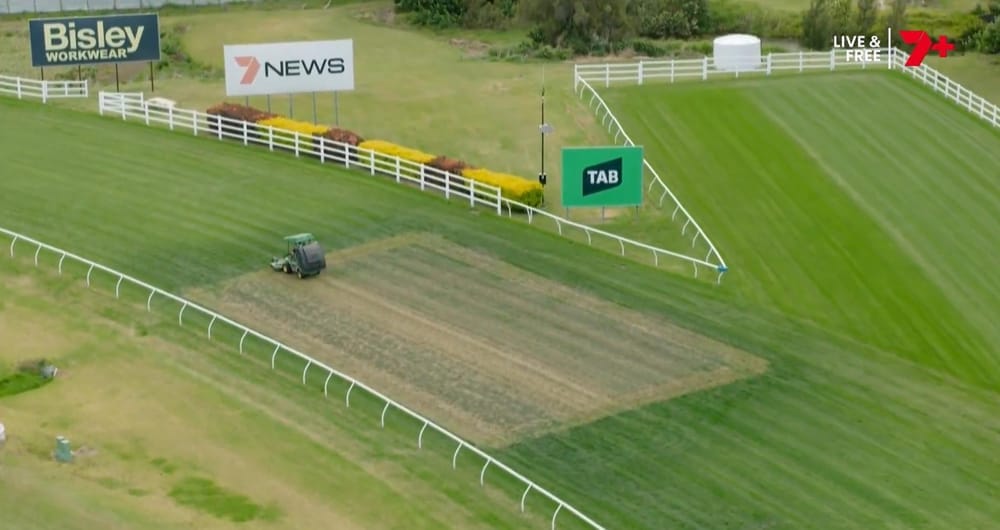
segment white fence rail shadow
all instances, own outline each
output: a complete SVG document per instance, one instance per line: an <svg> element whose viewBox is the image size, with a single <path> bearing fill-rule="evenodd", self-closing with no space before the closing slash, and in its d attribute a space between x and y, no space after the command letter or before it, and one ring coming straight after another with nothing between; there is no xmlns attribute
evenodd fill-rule
<svg viewBox="0 0 1000 530"><path fill-rule="evenodd" d="M209 309L121 272L16 232L0 227L0 232L10 238L9 255L13 258L18 243L34 246L34 265L38 267L40 251L45 250L59 256L58 273L62 276L65 260L75 261L87 267L86 284L89 289L94 270L110 275L115 281L115 297L120 299L121 287L125 282L140 288L149 293L146 302L146 311L152 311L152 305L156 295L182 305L177 315L179 325L184 326L184 315L186 311L195 311L211 319L206 330L207 338L211 341L213 330L218 325L227 325L241 333L238 349L240 354L244 354L244 343L249 335L274 348L271 357L271 369L275 369L275 362L279 353L290 355L306 363L301 376L304 385L310 369L318 369L327 374L324 383L324 396L328 396L328 387L331 379L335 377L350 385L344 398L346 406L350 407L350 396L356 387L385 403L380 418L380 426L384 429L386 416L390 408L403 412L423 424L416 439L421 450L425 431L430 428L454 442L457 446L452 457L453 470L457 468L457 458L460 451L464 449L482 458L484 463L479 476L480 485L485 487L485 472L492 466L505 472L522 483L525 488L520 499L520 510L525 512L525 501L529 493L534 492L557 504L551 519L551 528L555 530L557 515L565 509L595 530L606 530L602 526L576 508L521 474L450 431L358 380L327 365L277 340L267 336Z"/></svg>
<svg viewBox="0 0 1000 530"><path fill-rule="evenodd" d="M469 201L470 206L483 206L500 215L505 211L513 219L515 211L524 212L530 225L537 217L553 221L560 235L568 237L570 229L582 232L591 246L598 237L617 243L620 255L625 256L628 249L651 257L654 266L659 266L661 257L668 257L690 263L696 278L701 267L717 273L716 283L720 283L726 269L723 262L715 263L709 261L715 247L704 260L622 237L615 234L564 218L543 210L503 197L499 188L481 183L431 167L339 142L212 115L200 111L181 109L171 106L158 107L153 99L145 100L143 93L123 93L99 92L99 110L102 115L141 120L147 125L165 125L171 130L183 130L193 134L240 141L245 145L256 144L274 150L290 152L298 156L309 156L323 163L329 162L365 171L372 175L385 175L401 183L408 183L423 190L433 190L444 193L447 199L456 198Z"/></svg>
<svg viewBox="0 0 1000 530"><path fill-rule="evenodd" d="M66 81L43 81L18 77L0 75L0 94L13 95L19 99L32 98L39 99L44 103L51 99L78 98L87 98L89 94L89 85L87 80L78 81L74 80Z"/></svg>

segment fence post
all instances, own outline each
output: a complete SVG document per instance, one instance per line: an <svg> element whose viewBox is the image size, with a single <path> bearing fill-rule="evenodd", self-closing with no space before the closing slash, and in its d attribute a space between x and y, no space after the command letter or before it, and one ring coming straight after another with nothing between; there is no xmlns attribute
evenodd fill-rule
<svg viewBox="0 0 1000 530"><path fill-rule="evenodd" d="M638 84L641 85L643 84L643 79L644 73L643 62L641 59L638 64Z"/></svg>
<svg viewBox="0 0 1000 530"><path fill-rule="evenodd" d="M300 153L299 135L298 131L294 131L294 146L295 156L298 157Z"/></svg>
<svg viewBox="0 0 1000 530"><path fill-rule="evenodd" d="M395 179L397 183L399 183L401 179L401 165L400 158L396 157L395 162Z"/></svg>
<svg viewBox="0 0 1000 530"><path fill-rule="evenodd" d="M222 128L223 130L223 122L224 118L220 115L216 115L217 123L218 127L217 128L217 135L219 140L223 140Z"/></svg>
<svg viewBox="0 0 1000 530"><path fill-rule="evenodd" d="M22 99L22 85L21 78L17 76L16 81L16 87L17 95L18 99ZM9 4L9 0L8 1L8 6Z"/></svg>
<svg viewBox="0 0 1000 530"><path fill-rule="evenodd" d="M446 199L450 199L450 173L446 172L444 172L445 189L445 193Z"/></svg>
<svg viewBox="0 0 1000 530"><path fill-rule="evenodd" d="M198 132L198 115L200 115L196 112L192 112L192 120L193 132L194 136L197 136Z"/></svg>
<svg viewBox="0 0 1000 530"><path fill-rule="evenodd" d="M502 216L502 199L501 190L498 186L496 194L497 204L497 214L498 216Z"/></svg>
<svg viewBox="0 0 1000 530"><path fill-rule="evenodd" d="M174 130L174 120L173 109L172 105L167 107L168 113L168 118L169 128L170 130Z"/></svg>
<svg viewBox="0 0 1000 530"><path fill-rule="evenodd" d="M610 64L606 62L605 67L605 77L606 87L609 87L610 83Z"/></svg>
<svg viewBox="0 0 1000 530"><path fill-rule="evenodd" d="M274 139L273 137L274 129L272 126L268 126L268 144L269 150L273 152L274 148Z"/></svg>
<svg viewBox="0 0 1000 530"><path fill-rule="evenodd" d="M470 186L468 191L470 200L470 207L475 207L475 180L468 179Z"/></svg>
<svg viewBox="0 0 1000 530"><path fill-rule="evenodd" d="M143 105L144 109L144 115L145 123L148 127L150 123L149 118L149 107L148 103Z"/></svg>
<svg viewBox="0 0 1000 530"><path fill-rule="evenodd" d="M320 159L321 164L325 162L325 138L321 137L322 136L317 136L318 142L318 147Z"/></svg>
<svg viewBox="0 0 1000 530"><path fill-rule="evenodd" d="M772 71L772 53L768 53L767 57L766 68L766 75L771 75Z"/></svg>
<svg viewBox="0 0 1000 530"><path fill-rule="evenodd" d="M830 69L831 71L835 70L835 56L836 48L832 48L830 52Z"/></svg>
<svg viewBox="0 0 1000 530"><path fill-rule="evenodd" d="M675 60L671 58L670 67L670 82L673 83L675 82Z"/></svg>
<svg viewBox="0 0 1000 530"><path fill-rule="evenodd" d="M125 121L127 116L126 111L127 111L126 106L126 101L124 97L119 93L117 96L118 105L119 103L121 110L121 116L123 121Z"/></svg>
<svg viewBox="0 0 1000 530"><path fill-rule="evenodd" d="M374 150L373 150L371 151L370 152L370 173L373 177L376 173L376 167L375 163L376 159L375 154L376 154Z"/></svg>
<svg viewBox="0 0 1000 530"><path fill-rule="evenodd" d="M703 80L707 80L708 74L708 57L706 56L703 60Z"/></svg>
<svg viewBox="0 0 1000 530"><path fill-rule="evenodd" d="M425 187L425 166L421 165L420 166L420 187L421 191L424 191Z"/></svg>
<svg viewBox="0 0 1000 530"><path fill-rule="evenodd" d="M888 69L891 70L893 69L894 53L894 48L890 47L889 49L888 47L887 61Z"/></svg>
<svg viewBox="0 0 1000 530"><path fill-rule="evenodd" d="M799 57L799 73L803 72L804 68L804 52L800 50Z"/></svg>
<svg viewBox="0 0 1000 530"><path fill-rule="evenodd" d="M248 122L244 121L243 122L243 142L245 146L248 145Z"/></svg>
<svg viewBox="0 0 1000 530"><path fill-rule="evenodd" d="M48 82L44 81L42 81L42 86L41 84L42 92L42 101L44 104L47 100L47 90ZM123 115L124 113L124 107L123 109Z"/></svg>

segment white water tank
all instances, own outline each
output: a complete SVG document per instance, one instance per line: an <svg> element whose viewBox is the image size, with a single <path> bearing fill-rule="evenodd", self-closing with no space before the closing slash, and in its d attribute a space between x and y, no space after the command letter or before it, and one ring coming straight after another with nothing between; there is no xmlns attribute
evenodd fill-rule
<svg viewBox="0 0 1000 530"><path fill-rule="evenodd" d="M755 70L761 66L761 40L756 36L744 34L730 34L714 38L713 49L713 55L714 65L717 70L734 72Z"/></svg>

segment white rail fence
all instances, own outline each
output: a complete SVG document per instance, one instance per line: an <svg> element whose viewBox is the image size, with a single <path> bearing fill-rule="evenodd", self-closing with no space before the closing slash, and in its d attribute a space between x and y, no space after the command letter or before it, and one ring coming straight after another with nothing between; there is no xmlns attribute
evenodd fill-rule
<svg viewBox="0 0 1000 530"><path fill-rule="evenodd" d="M899 52L893 55L893 68L911 76L969 111L989 123L994 127L1000 128L1000 105L995 104L978 95L934 69L924 64L919 67L905 67L906 56Z"/></svg>
<svg viewBox="0 0 1000 530"><path fill-rule="evenodd" d="M835 49L827 52L770 53L762 57L759 70L747 72L730 72L714 69L713 57L685 60L642 60L632 63L574 64L574 90L581 99L589 96L588 107L595 112L601 124L613 138L614 142L629 146L636 145L592 83L607 87L619 83L643 84L649 80L674 82L687 79L704 80L717 77L768 76L775 72L786 72L862 70L881 68L907 73L996 127L1000 127L1000 106L986 100L927 65L916 67L905 67L907 54L896 48L884 48L880 50L882 62L848 61L843 50ZM664 191L659 200L660 206L668 195L675 205L670 220L675 220L679 212L683 217L682 235L686 235L689 225L694 231L692 246L701 238L709 249L704 261L715 259L720 275L727 270L724 259L706 234L648 161L644 159L644 166L651 176L650 189L657 183Z"/></svg>
<svg viewBox="0 0 1000 530"><path fill-rule="evenodd" d="M372 175L388 176L400 183L409 183L423 190L433 190L444 193L447 199L454 197L469 201L470 206L484 206L500 215L506 214L513 219L515 210L525 212L529 224L533 224L536 218L548 219L554 223L560 235L568 237L570 229L582 232L591 246L599 238L616 242L620 255L625 256L628 249L651 256L654 266L659 266L661 257L668 257L690 263L696 278L700 268L707 268L717 273L716 283L720 283L726 270L724 262L714 263L708 260L715 254L713 246L704 260L622 237L612 233L564 218L546 211L503 197L500 189L431 167L347 144L287 131L170 106L158 107L152 99L147 101L142 93L123 93L99 92L99 110L102 115L119 117L123 120L138 119L149 125L165 125L171 130L184 130L193 134L240 141L245 145L256 144L272 150L291 152L298 156L309 156L317 159L322 163L330 162L365 171Z"/></svg>
<svg viewBox="0 0 1000 530"><path fill-rule="evenodd" d="M580 87L581 83L596 83L608 87L617 83L643 84L648 81L665 80L672 83L684 79L707 80L711 78L734 78L769 75L776 72L835 71L877 69L899 70L916 78L996 127L1000 127L1000 107L975 94L936 70L924 64L919 67L905 67L908 54L896 48L884 48L880 50L882 60L878 62L847 61L842 49L836 49L826 52L772 53L762 56L759 70L747 72L728 72L715 69L712 58L681 60L642 60L636 63L596 64L577 64L574 68L574 85L582 95L587 90Z"/></svg>
<svg viewBox="0 0 1000 530"><path fill-rule="evenodd" d="M715 258L714 266L721 276L727 269L726 262L706 234L676 196L663 181L657 172L644 156L643 163L645 168L653 177L650 183L650 190L654 184L658 184L663 190L658 202L661 207L665 197L669 195L674 205L671 221L675 220L679 211L685 219L682 229L682 236L686 235L689 226L693 227L692 248L700 238L709 247L704 262ZM607 127L609 134L613 134L614 142L618 143L620 139L625 146L632 146L636 145L626 132L603 99L591 85L584 79L577 77L575 83L575 89L579 89L579 94L582 99L587 93L591 94L588 105L597 115L602 125Z"/></svg>
<svg viewBox="0 0 1000 530"><path fill-rule="evenodd" d="M148 283L65 250L44 243L19 233L0 227L0 232L10 238L9 255L13 259L17 243L34 246L34 266L39 266L39 254L44 250L59 256L58 273L62 276L64 263L67 259L87 266L86 286L91 288L91 279L95 270L109 275L116 280L115 297L119 299L123 283L134 285L149 293L146 302L146 310L152 312L152 304L156 296L170 300L181 305L178 315L178 323L183 327L185 311L194 311L210 318L206 331L209 341L217 324L229 326L241 334L238 348L240 355L244 354L244 345L247 337L253 337L273 348L271 356L271 368L275 370L275 362L279 353L290 355L305 363L301 380L305 384L309 369L320 370L326 374L323 391L328 396L329 382L335 377L350 385L345 396L345 404L350 408L350 397L355 388L361 389L384 403L380 418L380 426L384 429L386 414L390 408L403 412L423 424L417 437L417 445L421 450L425 432L429 427L457 444L452 457L453 470L457 468L457 458L461 450L466 450L482 458L484 463L479 476L480 485L484 487L486 470L492 466L505 472L520 482L525 488L520 498L520 509L524 513L526 497L532 492L547 498L557 506L551 517L551 529L555 529L558 514L565 509L595 530L605 530L602 526L576 508L536 483L455 434L418 413L395 401L364 383L317 360L277 340L267 336L196 303L158 288Z"/></svg>
<svg viewBox="0 0 1000 530"><path fill-rule="evenodd" d="M0 75L0 94L15 95L18 99L31 98L41 99L43 103L51 99L78 98L87 98L89 95L88 80L78 81L74 80L68 81L45 81Z"/></svg>

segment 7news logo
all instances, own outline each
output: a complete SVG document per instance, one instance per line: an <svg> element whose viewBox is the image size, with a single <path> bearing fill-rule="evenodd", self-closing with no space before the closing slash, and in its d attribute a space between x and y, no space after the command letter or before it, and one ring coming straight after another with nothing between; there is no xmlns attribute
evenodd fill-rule
<svg viewBox="0 0 1000 530"><path fill-rule="evenodd" d="M254 83L262 67L266 78L273 76L278 77L289 77L330 74L343 74L346 69L345 60L341 58L307 59L294 59L271 62L265 60L263 63L253 56L238 56L233 58L238 66L246 69L240 81L240 85L248 85Z"/></svg>

